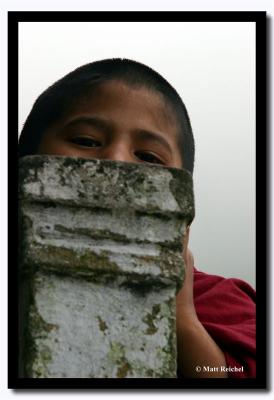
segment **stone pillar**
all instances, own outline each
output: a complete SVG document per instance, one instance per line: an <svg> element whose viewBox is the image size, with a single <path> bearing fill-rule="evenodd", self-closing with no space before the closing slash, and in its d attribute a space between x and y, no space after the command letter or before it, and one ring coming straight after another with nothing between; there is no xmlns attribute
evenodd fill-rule
<svg viewBox="0 0 274 400"><path fill-rule="evenodd" d="M20 376L35 378L140 378L148 377L159 378L176 377L176 342L175 297L183 282L184 272L182 253L182 240L187 224L194 216L194 206L191 176L187 171L146 165L55 156L31 156L20 159L19 182L20 254Z"/></svg>

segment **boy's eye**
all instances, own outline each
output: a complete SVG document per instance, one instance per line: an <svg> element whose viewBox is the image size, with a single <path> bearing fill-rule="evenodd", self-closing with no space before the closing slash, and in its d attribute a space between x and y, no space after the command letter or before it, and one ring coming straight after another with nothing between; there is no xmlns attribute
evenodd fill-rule
<svg viewBox="0 0 274 400"><path fill-rule="evenodd" d="M78 145L86 147L100 147L102 143L94 139L89 137L87 137L81 136L83 137L78 136L80 137L75 137L70 139L70 143L71 142Z"/></svg>
<svg viewBox="0 0 274 400"><path fill-rule="evenodd" d="M139 158L140 160L148 163L159 164L163 165L164 163L163 161L153 154L148 152L138 151L136 153L135 151L135 156Z"/></svg>

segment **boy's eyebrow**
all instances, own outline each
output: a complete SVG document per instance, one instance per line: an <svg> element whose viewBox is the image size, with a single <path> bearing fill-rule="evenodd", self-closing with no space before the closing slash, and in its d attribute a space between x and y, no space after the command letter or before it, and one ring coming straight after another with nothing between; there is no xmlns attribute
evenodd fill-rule
<svg viewBox="0 0 274 400"><path fill-rule="evenodd" d="M81 117L77 117L69 121L65 126L68 127L79 124L80 123L85 123L92 126L97 127L104 130L105 131L110 131L111 129L111 124L107 121L101 118L89 116L79 116Z"/></svg>
<svg viewBox="0 0 274 400"><path fill-rule="evenodd" d="M142 129L138 129L139 137L141 139L145 140L154 141L158 142L165 147L172 153L172 150L170 145L166 139L161 135L159 133L155 133L147 130Z"/></svg>
<svg viewBox="0 0 274 400"><path fill-rule="evenodd" d="M68 127L79 124L80 123L85 123L92 126L97 127L108 133L112 131L112 123L102 118L97 117L93 116L79 116L69 121L65 126ZM172 153L172 149L168 141L159 133L154 132L144 129L135 129L138 134L139 138L145 140L149 141L154 141L158 142L166 148Z"/></svg>

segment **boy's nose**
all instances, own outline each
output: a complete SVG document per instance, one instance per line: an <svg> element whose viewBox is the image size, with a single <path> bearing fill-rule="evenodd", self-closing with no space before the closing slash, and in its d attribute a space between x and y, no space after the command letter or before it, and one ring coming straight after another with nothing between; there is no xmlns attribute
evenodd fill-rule
<svg viewBox="0 0 274 400"><path fill-rule="evenodd" d="M101 158L115 161L128 162L134 162L134 158L130 151L125 144L117 144L115 145L113 144L109 146L101 153Z"/></svg>

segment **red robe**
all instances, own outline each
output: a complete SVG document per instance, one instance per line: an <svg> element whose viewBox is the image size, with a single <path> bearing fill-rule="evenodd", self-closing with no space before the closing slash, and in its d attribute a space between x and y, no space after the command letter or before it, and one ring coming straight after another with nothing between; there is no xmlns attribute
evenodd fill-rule
<svg viewBox="0 0 274 400"><path fill-rule="evenodd" d="M222 350L225 356L228 367L234 367L239 368L243 367L243 371L234 372L228 371L229 377L234 378L251 378L256 377L256 307L255 302L256 298L256 294L253 288L245 282L239 279L227 279L219 276L207 274L194 269L194 302L197 314L200 321L210 335Z"/></svg>

